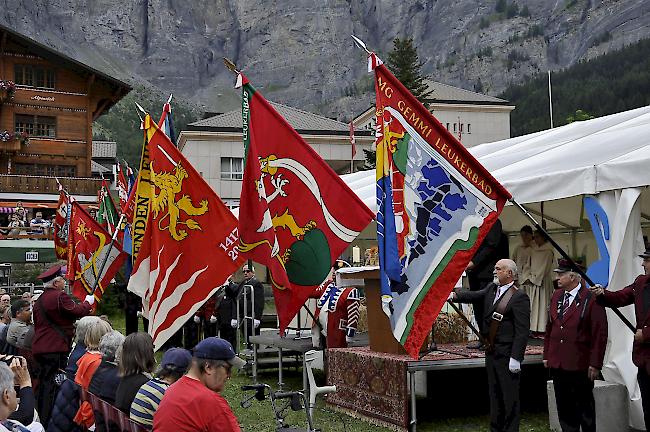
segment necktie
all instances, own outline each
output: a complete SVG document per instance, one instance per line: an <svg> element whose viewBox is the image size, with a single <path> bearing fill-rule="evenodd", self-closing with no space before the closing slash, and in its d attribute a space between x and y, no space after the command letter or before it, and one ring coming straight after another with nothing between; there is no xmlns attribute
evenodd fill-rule
<svg viewBox="0 0 650 432"><path fill-rule="evenodd" d="M497 304L496 303L499 299L501 295L501 293L502 287L498 287L496 291L495 298L493 304Z"/></svg>
<svg viewBox="0 0 650 432"><path fill-rule="evenodd" d="M566 292L565 295L563 306L563 310L564 312L568 309L571 296L572 295L568 292Z"/></svg>

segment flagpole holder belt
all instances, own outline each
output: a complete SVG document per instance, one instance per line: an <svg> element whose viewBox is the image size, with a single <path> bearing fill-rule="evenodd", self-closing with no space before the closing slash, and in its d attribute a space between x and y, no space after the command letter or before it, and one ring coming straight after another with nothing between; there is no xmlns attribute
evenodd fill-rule
<svg viewBox="0 0 650 432"><path fill-rule="evenodd" d="M494 349L494 345L499 326L504 317L504 315L506 308L517 289L513 284L498 300L496 310L492 313L489 330L486 347L486 352L491 353Z"/></svg>
<svg viewBox="0 0 650 432"><path fill-rule="evenodd" d="M503 314L500 313L495 311L492 315L492 320L494 321L501 322L503 319Z"/></svg>

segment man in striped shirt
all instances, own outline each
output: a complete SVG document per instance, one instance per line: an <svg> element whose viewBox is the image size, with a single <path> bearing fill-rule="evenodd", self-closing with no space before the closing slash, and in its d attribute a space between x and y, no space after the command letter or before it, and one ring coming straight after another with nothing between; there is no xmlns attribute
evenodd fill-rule
<svg viewBox="0 0 650 432"><path fill-rule="evenodd" d="M132 403L130 410L130 418L134 421L146 427L151 428L153 424L153 417L167 388L186 373L193 357L189 351L181 348L169 348L163 355L160 367L156 373L156 376L141 386Z"/></svg>

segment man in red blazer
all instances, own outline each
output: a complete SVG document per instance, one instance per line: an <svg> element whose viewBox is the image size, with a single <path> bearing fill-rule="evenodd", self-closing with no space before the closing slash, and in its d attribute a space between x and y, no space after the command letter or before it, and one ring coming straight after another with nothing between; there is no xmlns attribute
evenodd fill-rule
<svg viewBox="0 0 650 432"><path fill-rule="evenodd" d="M598 376L602 367L608 336L606 315L603 307L596 302L593 294L581 282L581 276L571 268L571 264L565 260L560 260L558 268L554 270L558 275L558 289L553 294L549 308L549 313L544 342L544 366L550 368L554 386L559 420L563 432L581 432L596 432L595 411L595 403L593 395L594 381Z"/></svg>
<svg viewBox="0 0 650 432"><path fill-rule="evenodd" d="M594 286L591 290L598 299L599 304L608 307L620 307L635 304L636 326L636 332L634 338L632 357L633 362L638 368L638 380L642 398L642 403L646 428L650 427L650 248L647 247L645 252L638 257L643 258L642 266L644 270L644 274L637 277L632 284L618 291L609 291L598 285Z"/></svg>

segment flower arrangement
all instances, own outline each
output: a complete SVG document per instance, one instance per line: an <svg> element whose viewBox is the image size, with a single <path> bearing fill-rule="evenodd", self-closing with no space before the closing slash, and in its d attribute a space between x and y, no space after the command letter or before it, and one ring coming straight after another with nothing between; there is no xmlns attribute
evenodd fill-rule
<svg viewBox="0 0 650 432"><path fill-rule="evenodd" d="M0 91L4 92L5 94L5 99L12 99L14 96L16 89L16 85L13 81L7 80L1 80L0 78ZM1 96L0 99L2 99Z"/></svg>
<svg viewBox="0 0 650 432"><path fill-rule="evenodd" d="M17 133L13 132L5 131L0 132L0 141L5 142L15 140L19 140L22 145L29 145L29 135L25 132Z"/></svg>

